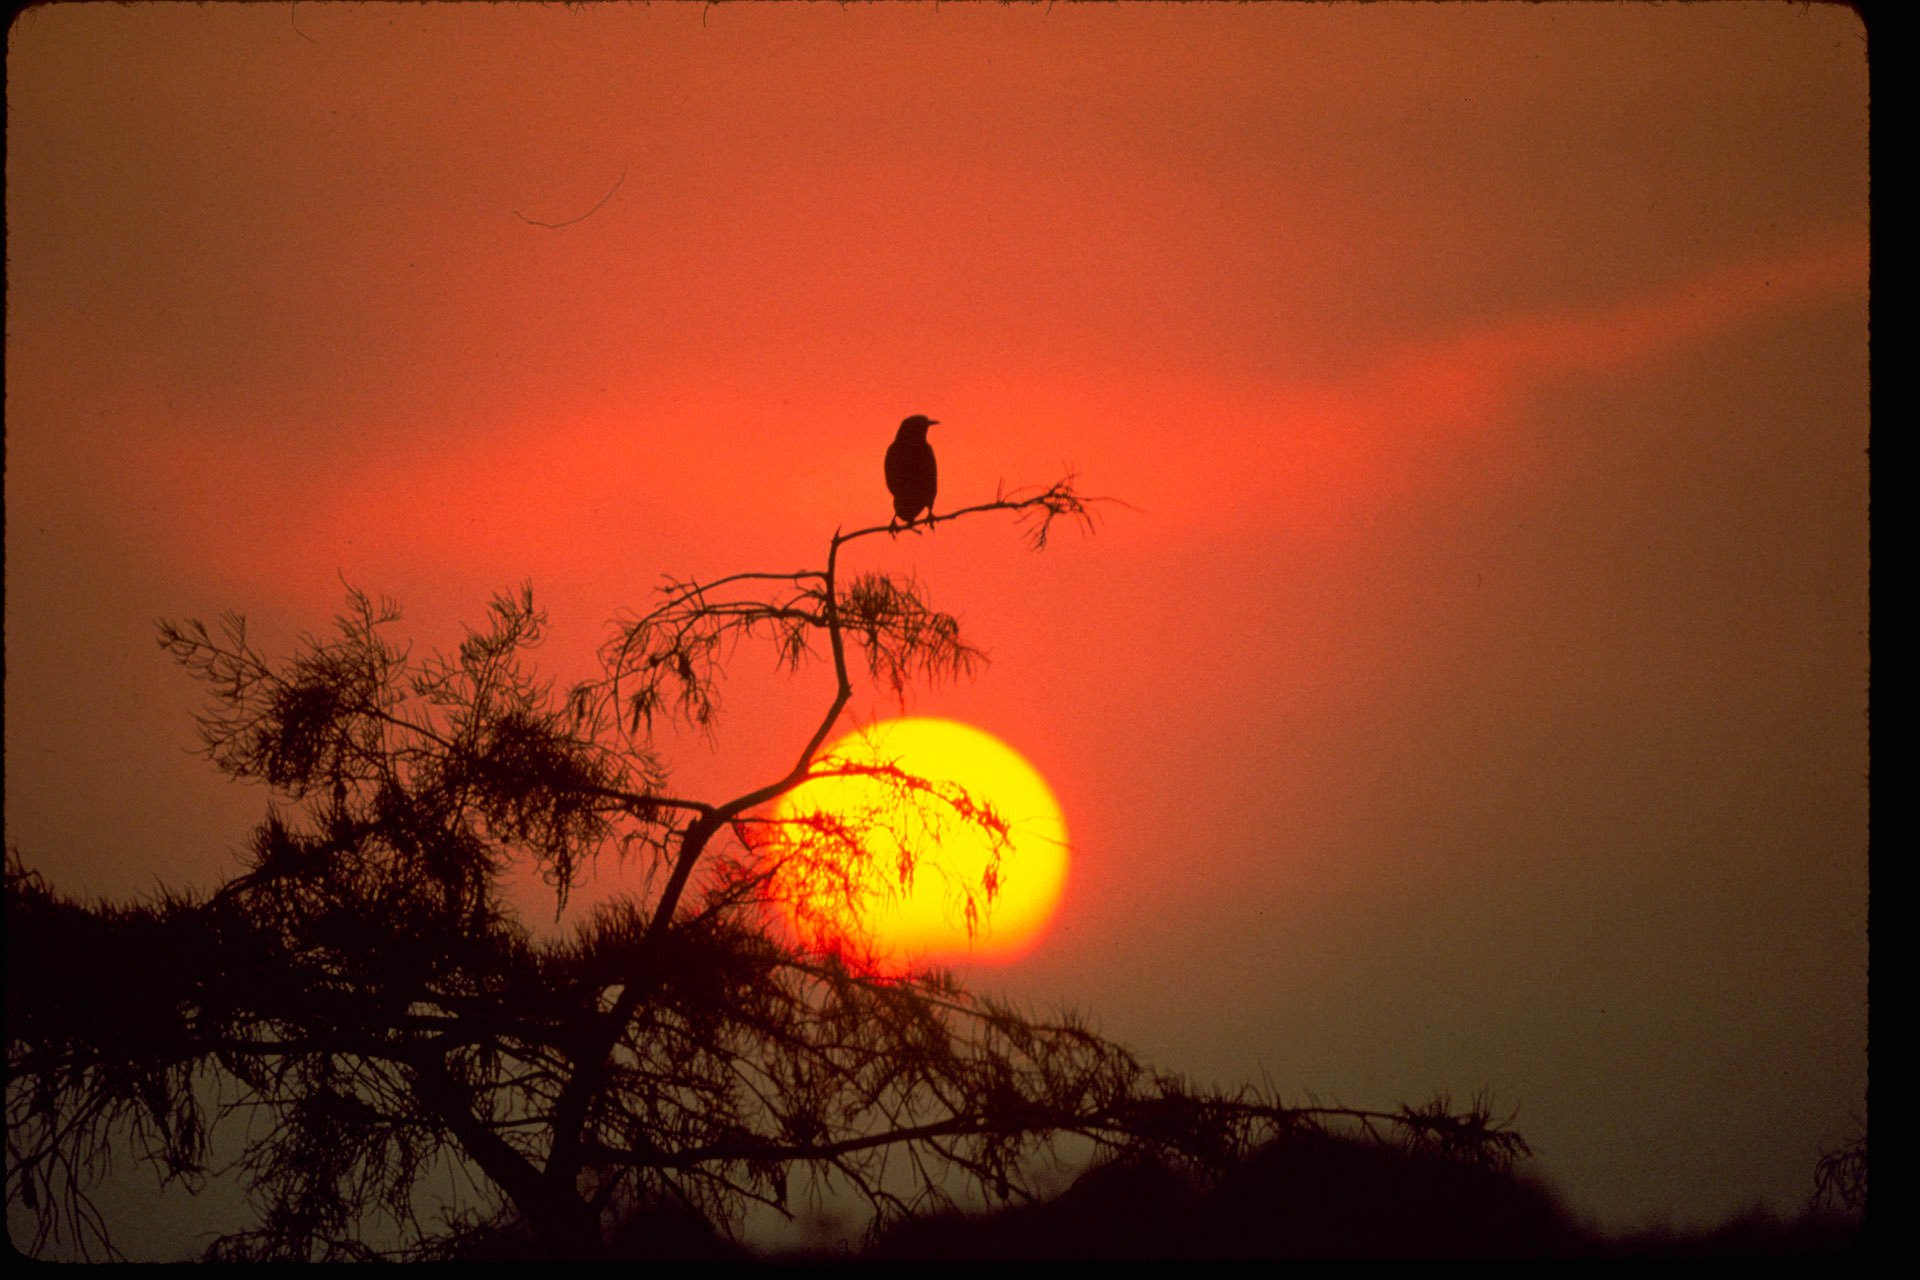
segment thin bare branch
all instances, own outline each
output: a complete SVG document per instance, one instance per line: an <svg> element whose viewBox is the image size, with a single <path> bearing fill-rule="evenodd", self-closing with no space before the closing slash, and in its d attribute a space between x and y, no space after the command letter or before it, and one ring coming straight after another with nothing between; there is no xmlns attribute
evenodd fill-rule
<svg viewBox="0 0 1920 1280"><path fill-rule="evenodd" d="M623 166L622 173L608 192L587 211L573 218L557 222L544 221L530 217L516 209L514 215L528 224L548 229L563 229L583 221L595 214L611 200L623 184L631 166Z"/></svg>

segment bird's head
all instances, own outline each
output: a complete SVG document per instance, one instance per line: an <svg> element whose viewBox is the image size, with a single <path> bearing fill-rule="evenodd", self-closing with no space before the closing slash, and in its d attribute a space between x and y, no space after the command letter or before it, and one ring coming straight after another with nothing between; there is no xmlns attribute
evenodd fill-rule
<svg viewBox="0 0 1920 1280"><path fill-rule="evenodd" d="M922 415L915 414L903 420L900 429L902 433L917 433L924 436L925 432L930 426L938 424L938 420L934 420Z"/></svg>

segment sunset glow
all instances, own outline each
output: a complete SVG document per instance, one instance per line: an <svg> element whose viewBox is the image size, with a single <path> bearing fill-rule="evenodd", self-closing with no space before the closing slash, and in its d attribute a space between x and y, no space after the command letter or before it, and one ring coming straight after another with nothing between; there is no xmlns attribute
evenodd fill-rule
<svg viewBox="0 0 1920 1280"><path fill-rule="evenodd" d="M815 767L823 775L784 796L776 805L773 856L786 858L786 870L776 882L790 924L810 941L887 967L967 959L1001 963L1022 956L1039 940L1055 910L1065 884L1069 849L1064 819L1042 776L1010 747L984 731L946 719L912 718L882 722L832 743ZM846 847L838 837L848 831L859 833L858 849Z"/></svg>
<svg viewBox="0 0 1920 1280"><path fill-rule="evenodd" d="M397 652L455 655L496 594L528 586L545 621L529 677L556 695L603 677L603 646L679 581L721 582L775 605L673 669L713 683L711 701L622 708L623 789L660 788L665 826L637 838L607 794L586 814L615 824L562 903L546 863L503 837L503 905L537 936L570 936L601 911L699 910L723 888L760 907L757 857L785 859L758 928L892 964L943 965L1010 1005L1081 1011L1159 1071L1391 1108L1443 1093L1517 1109L1538 1176L1610 1232L1804 1208L1817 1156L1864 1124L1868 1069L1869 25L1848 6L1779 4L883 4L49 4L20 9L8 44L4 840L61 891L106 902L215 895L262 817L300 800L215 770L196 725L208 692L155 644L155 620L242 616L265 655L331 635L346 584L405 610L385 632ZM931 418L940 516L1073 475L1099 517L1033 550L1004 511L845 541L833 583L909 582L970 661L889 672L852 625L837 656L818 612L835 537L898 519L882 461L904 418ZM231 1184L200 1197L134 1169L118 1206L133 1259L194 1257L243 1198ZM820 752L899 769L817 781L773 804L831 710ZM964 796L1009 825L1011 845L962 841L936 818ZM682 882L676 841L716 831Z"/></svg>

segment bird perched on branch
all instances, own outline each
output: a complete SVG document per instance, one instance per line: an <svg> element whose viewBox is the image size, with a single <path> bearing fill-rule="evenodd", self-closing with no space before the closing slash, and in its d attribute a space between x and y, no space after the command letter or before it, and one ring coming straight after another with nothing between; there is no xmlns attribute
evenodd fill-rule
<svg viewBox="0 0 1920 1280"><path fill-rule="evenodd" d="M931 517L937 489L937 466L934 453L927 441L927 429L938 422L923 415L914 415L904 419L885 455L885 475L888 488L893 497L896 521L910 525L923 510Z"/></svg>

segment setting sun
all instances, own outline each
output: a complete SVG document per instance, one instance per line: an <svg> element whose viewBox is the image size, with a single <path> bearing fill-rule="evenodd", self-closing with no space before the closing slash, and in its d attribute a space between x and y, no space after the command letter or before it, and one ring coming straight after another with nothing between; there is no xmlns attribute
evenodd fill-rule
<svg viewBox="0 0 1920 1280"><path fill-rule="evenodd" d="M1002 962L1024 955L1042 934L1058 903L1066 875L1069 845L1061 812L1041 775L1010 747L984 731L946 719L910 718L882 722L838 739L816 761L817 777L780 799L773 816L780 867L775 882L790 924L809 940L892 966L904 963L968 959Z"/></svg>

